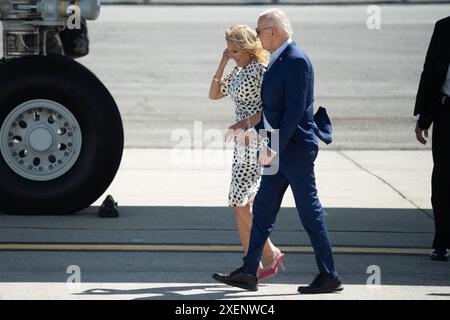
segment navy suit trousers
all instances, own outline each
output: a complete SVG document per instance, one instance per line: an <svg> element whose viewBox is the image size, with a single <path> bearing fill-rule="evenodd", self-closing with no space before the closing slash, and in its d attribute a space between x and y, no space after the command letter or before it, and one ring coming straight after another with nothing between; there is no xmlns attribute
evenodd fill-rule
<svg viewBox="0 0 450 320"><path fill-rule="evenodd" d="M258 266L261 259L264 245L271 233L287 187L291 186L300 220L308 234L315 253L316 261L320 272L336 275L331 245L328 235L323 209L318 197L316 186L314 170L314 162L318 153L318 146L296 146L290 141L280 157L280 167L276 175L263 175L259 191L253 205L253 221L248 252L244 259L243 271L247 273L256 276Z"/></svg>

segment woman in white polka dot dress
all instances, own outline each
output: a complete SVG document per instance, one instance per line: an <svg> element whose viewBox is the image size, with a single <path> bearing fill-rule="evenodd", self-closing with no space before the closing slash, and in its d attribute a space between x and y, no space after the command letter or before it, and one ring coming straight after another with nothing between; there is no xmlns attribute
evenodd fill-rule
<svg viewBox="0 0 450 320"><path fill-rule="evenodd" d="M226 31L227 48L224 52L217 71L213 78L210 89L209 96L212 100L220 99L226 96L230 96L235 105L236 123L227 129L227 140L235 139L239 132L251 128L261 121L262 103L260 93L261 85L268 60L268 53L263 49L255 31L246 25L234 25ZM235 141L232 171L232 178L228 200L229 206L234 208L237 226L244 252L247 253L252 222L252 204L259 187L263 168L257 162L257 152L266 141L255 141L245 148ZM274 261L282 253L268 238L263 253L263 260L257 273L260 279L275 275L271 272ZM223 77L224 69L231 58L237 65L227 76Z"/></svg>

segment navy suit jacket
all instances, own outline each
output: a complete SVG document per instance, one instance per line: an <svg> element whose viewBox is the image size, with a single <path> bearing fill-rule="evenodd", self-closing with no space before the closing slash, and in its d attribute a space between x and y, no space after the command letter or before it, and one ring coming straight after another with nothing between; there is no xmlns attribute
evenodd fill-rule
<svg viewBox="0 0 450 320"><path fill-rule="evenodd" d="M421 114L417 125L423 129L428 129L431 125L435 117L439 116L438 112L442 107L440 103L441 88L445 81L450 61L450 16L437 22L430 42L425 61L423 70L420 81L416 99L414 115Z"/></svg>
<svg viewBox="0 0 450 320"><path fill-rule="evenodd" d="M305 53L299 48L293 42L285 49L265 74L261 89L261 94L263 105L263 113L269 123L273 129L278 129L279 137L279 147L277 151L280 155L290 142L299 148L309 149L317 147L318 142L317 137L327 143L331 143L331 124L324 108L320 108L315 117L313 108L314 96L314 71L311 62ZM264 129L263 119L256 127L259 131ZM269 143L269 147L274 148L272 138Z"/></svg>

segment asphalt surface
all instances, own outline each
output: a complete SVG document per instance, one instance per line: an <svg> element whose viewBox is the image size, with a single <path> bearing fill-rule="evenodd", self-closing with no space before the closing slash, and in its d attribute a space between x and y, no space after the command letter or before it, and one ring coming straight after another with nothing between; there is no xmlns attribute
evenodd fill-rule
<svg viewBox="0 0 450 320"><path fill-rule="evenodd" d="M317 183L321 201L327 213L326 217L338 271L344 282L344 293L314 296L296 294L297 286L311 282L317 270L313 253L307 234L299 221L291 191L287 190L271 239L285 254L286 271L261 283L259 292L251 293L216 283L210 276L215 272L230 272L242 264L242 255L233 212L226 204L230 175L231 152L223 152L213 161L185 161L181 164L172 149L126 149L120 170L113 184L93 206L75 215L62 214L54 216L19 216L0 213L0 299L142 299L195 300L218 299L289 300L392 299L413 300L450 298L450 262L433 262L429 257L434 231L429 195L430 189L431 156L429 151L322 151L316 163ZM112 194L119 205L120 217L116 219L98 218L97 211L106 194ZM212 150L192 151L191 158L213 159ZM79 271L78 282L72 283L74 267ZM373 282L374 270L378 270L379 282Z"/></svg>
<svg viewBox="0 0 450 320"><path fill-rule="evenodd" d="M97 218L95 206L75 216L28 218L0 215L2 225L0 261L0 294L2 299L190 299L200 300L209 299L356 299L449 299L450 279L448 262L432 262L428 257L428 245L432 236L432 220L417 210L327 208L327 220L335 251L336 264L346 288L342 294L317 296L297 295L297 285L310 283L316 272L316 265L307 236L300 224L294 208L285 208L281 210L272 239L286 254L285 262L287 271L261 283L259 293L250 293L215 283L211 278L212 272L229 272L240 266L242 257L231 211L215 207L144 207L122 206L120 219L105 220ZM380 270L380 287L375 289L369 279L374 265ZM70 265L80 269L80 283L68 283ZM39 242L42 248L5 249L5 243L20 243L26 247ZM65 244L59 249L50 248L55 243ZM398 252L390 252L391 248L397 248ZM410 254L406 248L415 248ZM377 252L369 252L377 248Z"/></svg>
<svg viewBox="0 0 450 320"><path fill-rule="evenodd" d="M113 184L93 206L76 215L38 216L18 216L0 213L0 299L298 299L450 299L450 273L447 262L431 262L428 256L434 231L430 200L431 154L429 150L404 151L399 149L423 149L414 141L412 112L419 76L434 22L448 13L449 5L434 6L382 6L382 29L370 31L366 28L366 6L340 7L285 7L294 27L296 41L309 53L316 69L316 103L327 107L334 123L335 141L317 160L316 169L320 198L325 208L337 265L346 287L343 293L335 295L305 296L296 294L297 285L309 283L316 273L316 266L307 235L299 221L290 190L286 194L272 239L286 254L287 271L263 283L257 293L249 293L214 283L211 273L231 271L241 264L242 255L232 213L226 204L230 176L231 154L230 146L213 144L211 137L223 131L233 120L233 106L229 100L214 102L207 99L208 86L224 45L223 34L225 28L234 23L247 23L254 26L263 6L179 7L104 7L99 21L90 23L91 54L80 61L94 71L112 92L122 113L125 128L126 148L121 167ZM98 207L106 194L112 194L119 203L120 215L119 219L102 219L97 216ZM374 266L380 269L380 288L371 287L369 269ZM71 265L80 269L80 281L69 285ZM173 147L196 147L197 151L173 149Z"/></svg>
<svg viewBox="0 0 450 320"><path fill-rule="evenodd" d="M179 146L176 129L186 130L194 136L194 122L201 122L203 135L208 129L223 130L234 121L234 106L230 100L210 101L207 96L212 75L215 71L225 44L223 31L232 24L243 23L255 26L258 15L268 6L105 6L98 21L90 22L91 52L89 56L80 60L97 74L110 90L118 103L125 125L125 147L170 147ZM334 142L329 149L421 149L413 134L414 120L412 116L419 79L435 21L448 15L450 5L381 5L381 29L369 30L366 24L368 6L283 6L289 16L295 32L294 39L309 55L315 67L315 105L326 106L334 125ZM201 136L196 136L197 146L202 143Z"/></svg>

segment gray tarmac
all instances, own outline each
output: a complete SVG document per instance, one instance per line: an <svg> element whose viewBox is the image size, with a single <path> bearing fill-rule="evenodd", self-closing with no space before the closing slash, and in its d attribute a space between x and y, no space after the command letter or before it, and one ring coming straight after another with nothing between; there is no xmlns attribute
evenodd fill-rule
<svg viewBox="0 0 450 320"><path fill-rule="evenodd" d="M18 216L0 212L0 299L240 299L293 299L298 300L325 299L450 299L450 270L448 262L433 262L429 258L434 229L430 199L432 161L429 147L422 148L414 141L412 111L420 73L434 22L449 13L449 4L420 6L382 6L382 29L370 31L366 26L366 6L291 6L283 7L291 18L297 43L309 53L316 70L316 104L327 106L335 128L335 141L329 148L323 145L316 166L319 195L326 212L338 270L346 288L341 294L310 296L296 294L298 285L310 283L317 271L309 239L298 218L291 192L286 193L272 239L286 254L286 271L262 283L258 292L250 293L216 283L211 278L212 272L228 272L241 265L242 254L232 212L226 202L230 180L231 146L222 144L220 135L233 120L233 106L229 100L209 101L207 95L209 84L224 45L223 34L226 27L235 23L245 23L254 26L259 13L268 7L261 6L180 7L168 6L104 6L99 21L90 23L91 54L80 61L94 71L110 90L117 101L124 120L126 148L120 169L112 185L93 206L75 215L42 216L38 215ZM98 207L107 194L112 194L119 203L120 217L116 219L102 219L97 216ZM73 268L80 271L78 281L72 282ZM377 282L373 282L371 270L379 270Z"/></svg>
<svg viewBox="0 0 450 320"><path fill-rule="evenodd" d="M216 283L210 276L215 272L230 272L241 265L242 254L233 211L226 204L230 177L231 151L221 151L212 162L214 150L191 150L181 163L178 156L187 150L159 149L126 149L119 173L111 186L93 206L75 215L38 216L19 216L0 213L0 299L130 299L207 300L211 299L304 300L314 299L329 300L423 300L450 299L450 262L433 262L429 257L434 230L429 196L430 192L431 156L429 151L322 151L316 163L317 182L320 199L327 213L326 217L338 271L344 282L345 290L339 294L311 296L297 294L297 286L310 282L318 270L309 239L299 220L291 190L286 192L271 239L285 254L286 272L279 271L278 275L261 283L258 292L251 293ZM98 218L98 207L107 194L112 194L119 205L120 217L116 219ZM79 271L79 282L72 283L74 268Z"/></svg>
<svg viewBox="0 0 450 320"><path fill-rule="evenodd" d="M211 101L207 98L210 82L225 46L224 30L234 23L244 23L254 27L259 14L269 6L104 6L99 20L89 23L91 42L91 54L79 61L94 71L110 90L118 103L124 121L126 147L150 148L169 148L179 145L174 130L181 129L193 132L195 122L201 122L204 130L223 130L234 122L234 107L231 100ZM435 5L381 5L381 29L369 30L366 24L368 18L367 5L351 6L282 6L291 19L296 43L307 52L315 66L315 107L326 105L334 126L335 142L327 148L335 150L350 149L422 149L415 141L413 112L416 93L429 41L436 21L448 15L450 4Z"/></svg>

